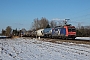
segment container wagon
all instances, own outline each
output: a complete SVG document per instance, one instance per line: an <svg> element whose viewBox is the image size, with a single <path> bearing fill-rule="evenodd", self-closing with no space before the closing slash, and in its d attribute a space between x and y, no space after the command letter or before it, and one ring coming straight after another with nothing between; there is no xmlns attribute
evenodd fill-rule
<svg viewBox="0 0 90 60"><path fill-rule="evenodd" d="M45 38L47 38L51 37L52 29L53 28L46 28L43 30L43 34Z"/></svg>

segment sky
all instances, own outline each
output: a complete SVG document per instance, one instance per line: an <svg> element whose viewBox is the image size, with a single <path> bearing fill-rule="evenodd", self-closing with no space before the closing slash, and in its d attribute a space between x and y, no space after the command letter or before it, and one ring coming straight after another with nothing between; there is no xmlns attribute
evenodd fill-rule
<svg viewBox="0 0 90 60"><path fill-rule="evenodd" d="M13 30L14 29L20 29L24 28L28 30L30 29L34 19L37 18L42 19L40 18L44 17L50 21L52 21L52 20L57 18L58 19L62 20L63 19L70 19L69 23L70 22L73 25L78 25L79 22L82 25L90 25L90 0L0 0L0 32L2 29L6 29L7 26L11 26Z"/></svg>

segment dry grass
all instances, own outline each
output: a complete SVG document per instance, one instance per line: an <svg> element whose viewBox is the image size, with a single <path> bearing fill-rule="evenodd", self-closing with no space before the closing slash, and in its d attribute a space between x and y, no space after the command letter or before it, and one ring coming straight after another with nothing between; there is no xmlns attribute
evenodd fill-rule
<svg viewBox="0 0 90 60"><path fill-rule="evenodd" d="M11 38L19 38L19 36L14 36Z"/></svg>

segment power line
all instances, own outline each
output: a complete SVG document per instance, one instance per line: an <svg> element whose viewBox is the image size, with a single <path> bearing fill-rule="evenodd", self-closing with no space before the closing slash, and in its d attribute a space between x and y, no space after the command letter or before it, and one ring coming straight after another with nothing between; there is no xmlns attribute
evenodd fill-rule
<svg viewBox="0 0 90 60"><path fill-rule="evenodd" d="M78 13L80 14L85 11L90 10L90 8L86 9L81 11L79 11L75 13L70 15L71 16L75 14L79 14Z"/></svg>
<svg viewBox="0 0 90 60"><path fill-rule="evenodd" d="M78 18L89 16L90 16L90 14L85 14L87 15L84 15L76 17L71 18L71 19Z"/></svg>

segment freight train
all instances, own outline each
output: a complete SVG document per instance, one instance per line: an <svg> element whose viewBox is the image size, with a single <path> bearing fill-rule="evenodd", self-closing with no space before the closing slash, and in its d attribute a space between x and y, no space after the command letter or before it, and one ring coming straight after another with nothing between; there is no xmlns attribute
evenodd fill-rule
<svg viewBox="0 0 90 60"><path fill-rule="evenodd" d="M36 31L36 35L40 37L45 37L52 38L56 38L67 39L72 38L70 39L75 39L76 37L76 30L75 26L67 25L66 25L59 27L49 28L41 29Z"/></svg>

